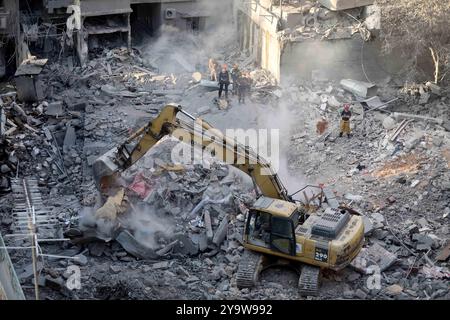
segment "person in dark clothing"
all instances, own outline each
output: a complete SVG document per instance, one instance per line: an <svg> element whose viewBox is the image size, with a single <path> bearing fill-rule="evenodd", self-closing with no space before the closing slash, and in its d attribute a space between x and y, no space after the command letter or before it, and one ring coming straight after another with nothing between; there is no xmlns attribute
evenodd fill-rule
<svg viewBox="0 0 450 320"><path fill-rule="evenodd" d="M238 93L238 97L239 103L244 103L245 105L245 98L248 93L249 92L251 87L252 81L248 73L244 73L239 77L238 81L239 89Z"/></svg>
<svg viewBox="0 0 450 320"><path fill-rule="evenodd" d="M233 89L232 91L233 95L237 95L239 91L239 85L238 80L241 76L241 72L237 64L235 64L232 69L231 72L231 76L233 83Z"/></svg>
<svg viewBox="0 0 450 320"><path fill-rule="evenodd" d="M350 104L344 104L344 108L342 112L341 113L340 132L340 135L338 136L342 137L344 133L346 133L349 139L351 135L350 124L350 119L352 115L351 111L350 110Z"/></svg>
<svg viewBox="0 0 450 320"><path fill-rule="evenodd" d="M230 74L228 70L227 71L227 66L225 63L222 67L222 71L220 72L218 76L219 86L219 99L221 98L223 90L224 92L225 90L225 96L227 100L228 98L228 89L230 82Z"/></svg>

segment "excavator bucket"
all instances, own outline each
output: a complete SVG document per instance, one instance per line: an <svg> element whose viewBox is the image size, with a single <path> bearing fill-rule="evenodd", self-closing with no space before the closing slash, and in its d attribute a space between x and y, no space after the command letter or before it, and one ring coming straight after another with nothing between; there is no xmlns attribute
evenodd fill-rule
<svg viewBox="0 0 450 320"><path fill-rule="evenodd" d="M117 152L117 148L113 148L95 160L93 164L93 175L96 185L99 190L103 190L105 188L109 187L114 181L116 177L119 170L119 166L115 161L115 155Z"/></svg>

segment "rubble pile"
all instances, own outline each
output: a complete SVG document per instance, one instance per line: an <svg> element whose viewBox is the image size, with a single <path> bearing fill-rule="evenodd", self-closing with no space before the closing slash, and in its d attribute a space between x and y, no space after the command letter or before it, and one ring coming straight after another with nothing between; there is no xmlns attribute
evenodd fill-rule
<svg viewBox="0 0 450 320"><path fill-rule="evenodd" d="M290 42L314 40L315 39L326 40L345 39L352 38L354 34L359 33L362 38L366 41L371 38L370 28L376 12L368 12L365 18L361 20L361 12L360 8L348 9L344 11L333 11L323 6L317 1L298 1L283 5L283 12L285 16L283 20L285 27L279 34L280 38L286 43ZM279 11L279 8L275 8L274 11Z"/></svg>
<svg viewBox="0 0 450 320"><path fill-rule="evenodd" d="M252 101L263 103L268 103L276 101L278 97L279 92L279 88L274 77L267 71L262 69L258 69L250 72L250 76L252 80L253 84L252 88L251 97Z"/></svg>
<svg viewBox="0 0 450 320"><path fill-rule="evenodd" d="M108 241L115 239L132 255L142 259L162 257L175 253L192 256L213 250L220 250L224 239L241 239L240 230L242 229L246 205L251 204L255 197L251 183L247 186L227 167L214 162L210 170L201 165L174 165L170 159L170 151L176 142L170 139L158 144L147 156L124 173L122 184L126 189L122 189L113 197L108 198L105 204L95 212L89 211L82 219L81 230L87 232L91 238L94 232L96 237ZM129 242L138 243L139 249L134 248ZM126 232L126 241L122 232Z"/></svg>
<svg viewBox="0 0 450 320"><path fill-rule="evenodd" d="M4 157L2 163L2 182L6 183L4 179L19 176L33 175L37 177L41 186L49 188L63 189L68 185L82 182L82 160L80 152L83 143L77 137L77 132L83 127L83 117L80 111L71 110L60 102L50 102L45 101L39 104L27 105L15 101L16 97L13 92L5 97L3 95L2 110L5 121L5 132L2 132L2 148L4 152Z"/></svg>
<svg viewBox="0 0 450 320"><path fill-rule="evenodd" d="M366 248L368 256L361 254L352 265L357 271L367 275L367 270L361 267L361 259L365 268L371 265L380 267L384 277L381 282L391 286L381 290L360 290L361 280L352 282L343 294L347 298L414 298L431 299L448 297L448 286L441 281L449 276L448 262L439 257L448 245L448 216L450 212L450 184L448 152L450 145L450 134L442 124L449 118L448 97L426 90L429 100L425 105L418 104L419 96L411 100L411 95L405 96L405 87L398 91L396 96L401 98L377 110L367 99L355 96L331 83L315 83L311 86L294 86L283 91L283 97L294 103L301 100L310 113L296 109L299 125L293 131L288 165L292 171L302 168L312 182L333 186L337 194L345 199L345 203L364 215L366 223ZM339 137L340 105L352 100L352 138ZM317 124L326 123L326 128L319 133ZM386 261L379 260L380 252ZM405 118L395 117L401 114ZM392 96L385 99L392 101Z"/></svg>
<svg viewBox="0 0 450 320"><path fill-rule="evenodd" d="M336 193L336 199L365 216L366 236L365 248L351 266L339 272L326 271L319 298L369 299L449 299L448 278L448 222L450 211L450 162L448 93L430 84L393 90L389 85L378 90L378 96L359 97L337 83L322 80L280 87L266 71L252 69L252 59L230 47L219 54L221 62L238 63L242 70L250 70L253 83L250 102L241 107L230 98L230 107L220 111L213 106L217 92L203 89L191 75L195 71L206 77L207 55L195 58L204 60L203 67L180 54L166 56L166 50L136 49L129 53L124 49L98 50L84 67L75 66L67 59L47 65L40 76L47 90L47 99L38 103L21 103L13 92L2 96L2 143L0 151L2 186L8 191L8 178L31 176L38 177L44 198L63 225L57 237L72 240L41 245L46 252L58 256L47 259L40 265L38 282L42 298L119 299L298 299L298 275L278 269L264 271L256 288L239 290L234 282L237 265L244 249L241 242L245 213L255 198L252 182L233 168L217 162L178 165L172 161L170 151L178 141L168 139L160 142L143 158L122 174L119 186L103 200L97 191L92 175L92 165L96 158L124 141L134 131L147 123L167 102L178 102L191 109L192 114L210 116L236 127L250 116L241 111L243 107L253 116L251 126L258 124L257 117L273 108L289 135L281 137L283 145L287 145L289 174L304 174L310 184L322 183ZM11 253L27 297L33 297L32 267L25 251ZM352 138L338 137L341 105L348 102L352 104ZM12 198L1 197L0 224L5 235L10 231ZM70 266L80 268L82 288L70 291L65 284L71 279ZM380 286L368 287L367 282L375 270L381 271ZM161 72L167 58L173 62L179 72ZM281 108L287 108L290 127L282 116Z"/></svg>

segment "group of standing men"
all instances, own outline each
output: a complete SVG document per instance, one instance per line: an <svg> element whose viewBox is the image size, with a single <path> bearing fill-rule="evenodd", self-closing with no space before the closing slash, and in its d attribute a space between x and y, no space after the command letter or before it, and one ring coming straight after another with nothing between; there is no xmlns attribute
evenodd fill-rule
<svg viewBox="0 0 450 320"><path fill-rule="evenodd" d="M238 95L239 103L245 103L245 98L250 90L252 83L252 81L248 72L242 72L239 68L237 64L235 64L230 73L226 64L223 64L220 69L218 62L211 58L209 61L208 65L210 73L210 80L219 82L219 94L218 92L219 100L222 96L222 93L225 92L225 98L228 99L228 89L231 82L234 86L232 91L233 95ZM351 135L350 122L350 118L352 117L352 113L350 110L350 104L345 103L343 109L339 111L341 120L340 123L340 132L339 136L342 137L345 133L349 139ZM318 128L318 131L322 131L326 128Z"/></svg>
<svg viewBox="0 0 450 320"><path fill-rule="evenodd" d="M228 66L224 63L220 69L219 64L213 59L210 59L208 65L210 73L210 80L219 82L219 94L218 92L219 100L222 96L222 93L225 92L225 98L228 99L228 89L231 82L233 85L232 91L233 95L237 95L239 103L245 103L245 98L249 91L251 87L252 81L248 72L242 72L239 68L237 64L235 64L230 73L228 70Z"/></svg>

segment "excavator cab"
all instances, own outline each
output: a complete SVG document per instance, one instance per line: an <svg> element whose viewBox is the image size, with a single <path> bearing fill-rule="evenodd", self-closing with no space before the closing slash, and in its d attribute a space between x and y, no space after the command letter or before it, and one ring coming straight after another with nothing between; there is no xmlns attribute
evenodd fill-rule
<svg viewBox="0 0 450 320"><path fill-rule="evenodd" d="M245 231L248 241L250 244L259 246L263 248L277 251L281 253L295 256L295 235L294 231L296 226L295 219L275 216L269 213L253 209L249 211L249 214Z"/></svg>
<svg viewBox="0 0 450 320"><path fill-rule="evenodd" d="M287 255L295 256L295 229L299 223L300 210L293 204L288 202L267 197L261 197L256 201L254 205L249 211L247 218L246 226L244 232L244 243L248 243L251 246L259 247L261 252L272 251Z"/></svg>

